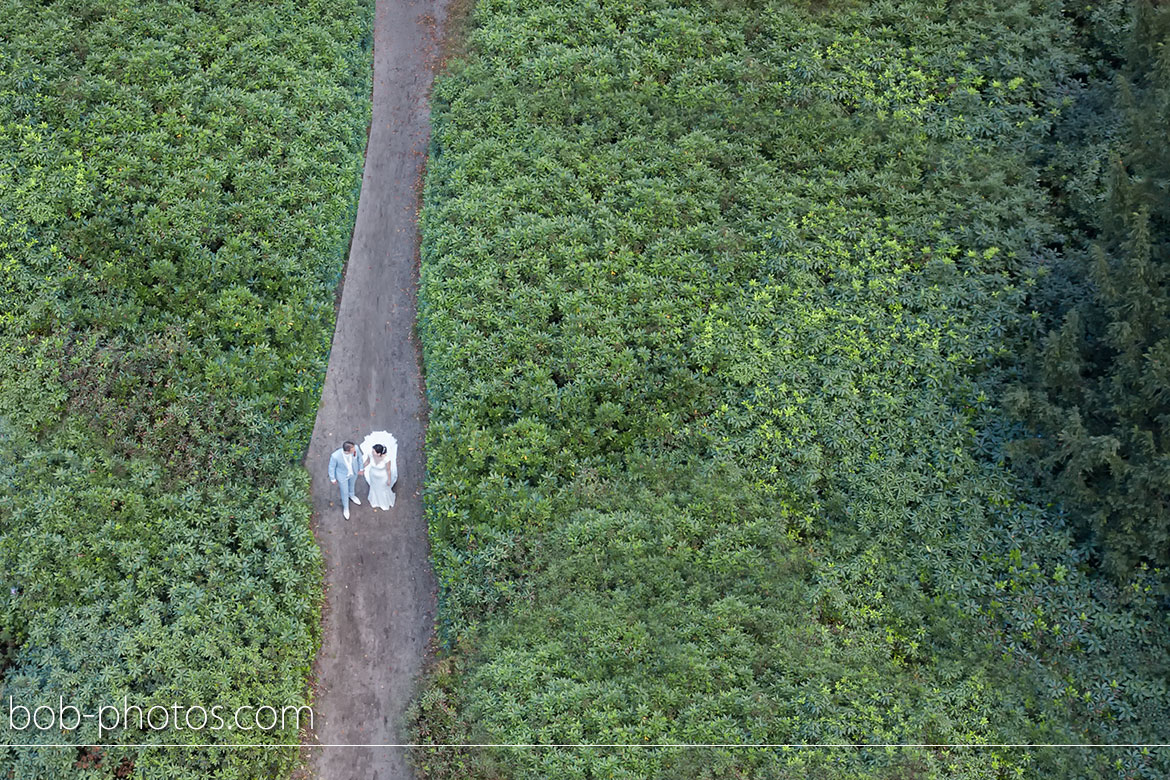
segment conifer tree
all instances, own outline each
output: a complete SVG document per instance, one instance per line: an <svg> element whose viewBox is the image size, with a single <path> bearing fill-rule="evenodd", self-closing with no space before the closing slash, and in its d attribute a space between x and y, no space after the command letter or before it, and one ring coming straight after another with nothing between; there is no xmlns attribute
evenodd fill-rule
<svg viewBox="0 0 1170 780"><path fill-rule="evenodd" d="M1122 130L1102 202L1101 233L1087 254L1076 260L1076 273L1085 292L1038 348L1037 376L1031 389L1018 396L1023 412L1040 434L1014 450L1037 467L1078 528L1100 548L1108 570L1122 575L1144 560L1159 566L1170 564L1170 119L1170 7L1145 0L1137 4L1127 70L1118 77L1115 103Z"/></svg>

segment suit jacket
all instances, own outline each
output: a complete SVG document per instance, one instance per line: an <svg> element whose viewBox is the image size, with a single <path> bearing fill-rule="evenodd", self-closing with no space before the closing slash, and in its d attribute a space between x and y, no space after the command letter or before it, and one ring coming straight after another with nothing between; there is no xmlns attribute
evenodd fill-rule
<svg viewBox="0 0 1170 780"><path fill-rule="evenodd" d="M347 478L343 448L339 448L330 455L328 467L328 475L331 482ZM353 473L355 477L362 468L363 455L359 446L355 445L353 459Z"/></svg>

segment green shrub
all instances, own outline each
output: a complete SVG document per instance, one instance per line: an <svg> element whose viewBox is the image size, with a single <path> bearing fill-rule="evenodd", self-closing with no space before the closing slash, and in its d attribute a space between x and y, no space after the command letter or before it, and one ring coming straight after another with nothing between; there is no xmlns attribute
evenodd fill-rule
<svg viewBox="0 0 1170 780"><path fill-rule="evenodd" d="M16 1L0 12L0 376L0 696L37 704L63 697L77 707L122 702L249 706L303 703L318 632L321 562L309 525L308 478L299 464L310 435L332 333L334 300L357 201L369 105L372 2L238 3L217 0L116 3L98 0ZM135 776L245 778L281 775L296 761L296 750L39 750L0 748L0 772L22 778L105 777L132 767ZM100 740L115 743L296 741L296 729L263 733L123 730ZM89 722L76 733L52 734L54 741L99 742ZM6 731L4 742L44 741L44 734Z"/></svg>
<svg viewBox="0 0 1170 780"><path fill-rule="evenodd" d="M426 506L440 587L440 626L447 653L414 711L415 735L428 743L906 743L1157 742L1167 723L1168 628L1161 572L1140 572L1120 587L1096 576L1060 512L1008 467L1002 447L1022 432L997 403L1018 372L1041 266L1060 250L1065 223L1047 179L1065 163L1051 145L1076 80L1091 71L1076 22L1053 3L754 3L544 4L535 0L484 0L477 7L469 57L434 86L432 143L424 198L420 316L430 409ZM1137 750L887 749L832 751L549 749L420 750L417 759L431 777L1137 777L1165 771L1164 758Z"/></svg>

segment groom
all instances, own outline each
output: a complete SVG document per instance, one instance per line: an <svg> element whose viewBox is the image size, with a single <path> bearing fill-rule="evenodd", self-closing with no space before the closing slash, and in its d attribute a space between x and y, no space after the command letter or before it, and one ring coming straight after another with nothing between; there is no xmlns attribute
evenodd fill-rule
<svg viewBox="0 0 1170 780"><path fill-rule="evenodd" d="M350 517L349 504L350 500L356 505L362 504L354 493L357 476L365 471L361 468L362 458L360 449L351 441L345 441L341 447L333 452L330 458L328 468L328 475L332 484L339 485L340 496L343 509L343 516L347 521Z"/></svg>

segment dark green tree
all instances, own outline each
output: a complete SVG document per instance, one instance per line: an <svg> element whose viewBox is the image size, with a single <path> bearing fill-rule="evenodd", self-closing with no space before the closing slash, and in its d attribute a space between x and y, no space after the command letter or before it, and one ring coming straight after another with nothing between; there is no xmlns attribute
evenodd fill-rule
<svg viewBox="0 0 1170 780"><path fill-rule="evenodd" d="M1070 259L1082 295L1039 345L1032 387L1015 395L1017 408L1040 435L1016 445L1015 454L1036 469L1067 509L1074 524L1099 548L1108 571L1123 575L1144 560L1158 566L1170 563L1170 288L1170 6L1144 1L1137 4L1126 69L1118 76L1115 103L1120 130L1101 206L1100 233L1087 251Z"/></svg>

